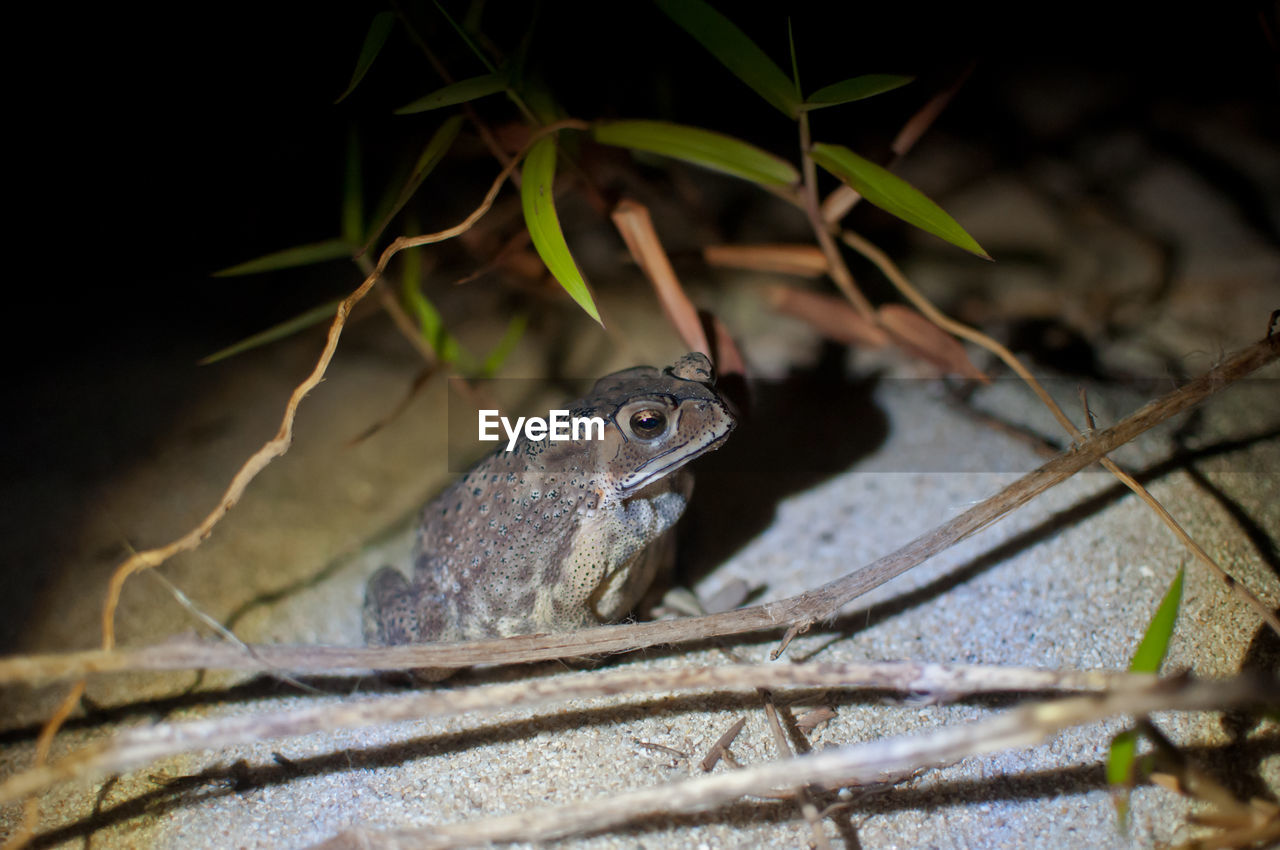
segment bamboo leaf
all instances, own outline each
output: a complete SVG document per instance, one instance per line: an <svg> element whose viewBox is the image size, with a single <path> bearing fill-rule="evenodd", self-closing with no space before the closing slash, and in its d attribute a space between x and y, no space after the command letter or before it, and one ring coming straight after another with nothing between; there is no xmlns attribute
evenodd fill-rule
<svg viewBox="0 0 1280 850"><path fill-rule="evenodd" d="M409 177L393 202L379 210L380 216L364 247L366 251L413 196L426 178L430 174L452 147L461 129L464 119L462 115L453 115L438 128L420 154Z"/></svg>
<svg viewBox="0 0 1280 850"><path fill-rule="evenodd" d="M462 80L445 86L394 111L398 115L423 112L467 102L503 91L508 85L507 74L500 72L495 72Z"/></svg>
<svg viewBox="0 0 1280 850"><path fill-rule="evenodd" d="M797 55L791 18L788 16L787 21L788 43L792 74L792 83L797 100L803 100L802 90L800 80Z"/></svg>
<svg viewBox="0 0 1280 850"><path fill-rule="evenodd" d="M418 322L420 335L431 348L440 362L447 364L455 362L462 351L459 343L446 329L442 318L432 302L422 292L420 284L423 268L421 256L416 249L401 252L401 299L407 310Z"/></svg>
<svg viewBox="0 0 1280 850"><path fill-rule="evenodd" d="M358 59L348 86L336 100L335 105L351 94L364 77L384 46L394 24L395 16L393 12L385 11L375 15L367 31Z"/></svg>
<svg viewBox="0 0 1280 850"><path fill-rule="evenodd" d="M568 117L568 114L556 99L550 88L537 72L526 75L516 101L536 123L546 125ZM576 137L569 137L570 142Z"/></svg>
<svg viewBox="0 0 1280 850"><path fill-rule="evenodd" d="M1132 782L1133 776L1131 768L1135 761L1138 736L1136 730L1130 729L1118 734L1112 739L1108 761L1106 768L1106 777L1109 785L1125 785Z"/></svg>
<svg viewBox="0 0 1280 850"><path fill-rule="evenodd" d="M1170 587L1157 609L1131 662L1130 671L1138 673L1156 673L1164 659L1177 617L1181 600L1184 572L1180 568Z"/></svg>
<svg viewBox="0 0 1280 850"><path fill-rule="evenodd" d="M275 252L213 273L213 277L226 277L253 274L315 264L335 259L351 257L355 249L343 239L338 238L294 247Z"/></svg>
<svg viewBox="0 0 1280 850"><path fill-rule="evenodd" d="M603 324L587 286L566 244L554 205L553 187L556 163L556 140L554 136L547 136L535 143L526 156L522 169L521 201L525 220L535 249L555 278L571 297L597 322Z"/></svg>
<svg viewBox="0 0 1280 850"><path fill-rule="evenodd" d="M991 259L981 247L954 219L935 203L904 180L886 169L854 153L844 146L820 143L812 145L810 155L814 161L860 193L867 201L893 215L948 242L985 259Z"/></svg>
<svg viewBox="0 0 1280 850"><path fill-rule="evenodd" d="M510 319L502 337L492 350L486 355L480 365L479 372L481 377L492 377L499 371L522 337L528 322L527 316L523 314L517 314Z"/></svg>
<svg viewBox="0 0 1280 850"><path fill-rule="evenodd" d="M846 103L867 98L905 85L913 80L913 76L886 74L869 74L852 78L820 89L811 94L799 108L807 111Z"/></svg>
<svg viewBox="0 0 1280 850"><path fill-rule="evenodd" d="M207 365L236 355L248 350L268 344L296 333L313 325L318 324L334 316L341 299L337 299L313 308L303 313L220 350L198 361L198 365Z"/></svg>
<svg viewBox="0 0 1280 850"><path fill-rule="evenodd" d="M1134 781L1134 767L1136 760L1136 748L1138 736L1136 730L1130 729L1116 735L1111 742L1106 767L1106 776L1108 783L1113 789L1113 800L1121 830L1127 830L1130 809L1129 790Z"/></svg>
<svg viewBox="0 0 1280 850"><path fill-rule="evenodd" d="M347 159L344 180L344 192L341 219L341 232L343 240L352 245L359 244L363 241L363 193L361 153L358 135L353 125L348 134Z"/></svg>
<svg viewBox="0 0 1280 850"><path fill-rule="evenodd" d="M592 129L593 137L600 143L664 155L761 184L785 186L797 183L800 175L791 163L775 155L733 137L703 129L665 122L644 120L622 120L596 123Z"/></svg>
<svg viewBox="0 0 1280 850"><path fill-rule="evenodd" d="M658 7L721 62L727 69L788 117L795 118L798 114L800 103L794 84L771 58L732 22L702 0L656 0Z"/></svg>
<svg viewBox="0 0 1280 850"><path fill-rule="evenodd" d="M436 9L446 20L454 31L463 41L471 51L485 66L491 73L497 70L488 57L474 41L467 28L457 23L441 3L437 0L433 0Z"/></svg>
<svg viewBox="0 0 1280 850"><path fill-rule="evenodd" d="M1133 657L1129 669L1136 673L1157 673L1165 657L1178 615L1183 588L1184 570L1180 568L1153 616ZM1106 775L1109 785L1127 787L1133 783L1138 732L1129 729L1113 738L1106 767ZM1114 799L1121 826L1126 825L1129 807L1127 793L1122 793Z"/></svg>

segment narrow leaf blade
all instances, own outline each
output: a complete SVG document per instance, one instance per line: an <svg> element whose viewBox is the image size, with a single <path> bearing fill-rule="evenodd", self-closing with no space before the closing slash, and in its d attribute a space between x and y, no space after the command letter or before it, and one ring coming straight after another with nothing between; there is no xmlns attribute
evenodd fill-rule
<svg viewBox="0 0 1280 850"><path fill-rule="evenodd" d="M375 15L367 31L358 59L348 86L336 100L335 104L340 102L350 95L362 80L381 51L390 33L396 16L388 10Z"/></svg>
<svg viewBox="0 0 1280 850"><path fill-rule="evenodd" d="M348 258L352 256L354 249L349 243L339 238L294 247L275 252L213 273L213 277L228 277L260 273L315 264L340 258Z"/></svg>
<svg viewBox="0 0 1280 850"><path fill-rule="evenodd" d="M815 162L849 185L869 202L891 214L956 246L986 259L991 257L954 219L935 203L904 180L886 169L854 153L844 146L819 143L814 145L809 153Z"/></svg>
<svg viewBox="0 0 1280 850"><path fill-rule="evenodd" d="M799 173L791 163L775 155L733 137L699 128L659 121L641 120L599 122L592 127L593 138L600 143L664 155L760 184L780 186L794 185L799 179Z"/></svg>
<svg viewBox="0 0 1280 850"><path fill-rule="evenodd" d="M1130 664L1130 671L1137 673L1157 673L1165 657L1176 622L1183 589L1184 570L1180 568L1151 620ZM1127 825L1129 806L1127 788L1133 785L1138 734L1136 730L1130 729L1115 736L1112 741L1106 767L1107 782L1122 791L1114 799L1122 829Z"/></svg>
<svg viewBox="0 0 1280 850"><path fill-rule="evenodd" d="M422 273L422 264L420 256L416 250L401 252L401 299L407 310L418 322L420 335L431 348L441 363L450 364L457 360L461 350L457 341L445 328L443 319L434 305L423 293L419 284Z"/></svg>
<svg viewBox="0 0 1280 850"><path fill-rule="evenodd" d="M1129 788L1133 785L1136 756L1137 731L1130 729L1116 735L1112 740L1105 769L1108 783L1113 789L1113 802L1115 806L1120 827L1122 831L1127 829L1129 810Z"/></svg>
<svg viewBox="0 0 1280 850"><path fill-rule="evenodd" d="M1156 673L1165 657L1176 621L1182 594L1184 571L1180 568L1150 623L1130 665L1130 671L1140 673Z"/></svg>
<svg viewBox="0 0 1280 850"><path fill-rule="evenodd" d="M485 377L493 377L501 368L511 354L522 337L527 326L527 316L523 314L517 314L510 319L502 337L492 350L485 356L480 366L480 376Z"/></svg>
<svg viewBox="0 0 1280 850"><path fill-rule="evenodd" d="M800 103L794 84L778 66L744 33L728 19L702 0L655 0L658 7L713 55L731 72L763 98L790 118L797 116Z"/></svg>
<svg viewBox="0 0 1280 850"><path fill-rule="evenodd" d="M522 167L521 201L525 220L535 249L555 278L571 297L597 322L603 324L587 286L567 246L554 205L553 189L556 161L556 138L548 135L536 143L529 152Z"/></svg>
<svg viewBox="0 0 1280 850"><path fill-rule="evenodd" d="M419 113L467 102L503 91L508 86L507 74L496 72L459 81L445 86L394 111L397 115Z"/></svg>
<svg viewBox="0 0 1280 850"><path fill-rule="evenodd" d="M1109 785L1126 785L1131 783L1133 779L1132 767L1135 761L1137 740L1138 736L1136 730L1130 729L1118 734L1112 739L1108 761L1106 768L1106 777Z"/></svg>
<svg viewBox="0 0 1280 850"><path fill-rule="evenodd" d="M361 153L358 134L353 126L348 133L347 159L344 177L344 191L341 218L341 232L343 240L352 245L361 243L363 239L364 222L363 201L363 183Z"/></svg>
<svg viewBox="0 0 1280 850"><path fill-rule="evenodd" d="M419 156L409 177L397 196L380 206L375 226L369 236L363 249L367 251L395 217L413 196L421 185L452 147L461 129L464 119L462 115L454 115L444 122L435 132Z"/></svg>
<svg viewBox="0 0 1280 850"><path fill-rule="evenodd" d="M313 325L318 324L334 316L341 298L325 303L220 350L198 361L199 365L208 365L292 335Z"/></svg>
<svg viewBox="0 0 1280 850"><path fill-rule="evenodd" d="M856 77L824 87L812 93L805 101L800 109L809 110L838 105L863 99L898 88L912 81L912 76L889 74L869 74Z"/></svg>

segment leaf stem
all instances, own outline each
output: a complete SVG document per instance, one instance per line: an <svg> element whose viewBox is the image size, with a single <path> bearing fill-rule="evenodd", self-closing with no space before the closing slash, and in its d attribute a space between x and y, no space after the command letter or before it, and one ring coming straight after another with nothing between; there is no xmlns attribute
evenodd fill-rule
<svg viewBox="0 0 1280 850"><path fill-rule="evenodd" d="M840 254L839 250L820 211L816 183L816 166L810 155L811 138L808 113L801 112L798 119L800 148L802 163L803 189L801 193L802 206L827 261L829 275L860 315L872 323L876 323L876 313L870 302L858 288L852 275Z"/></svg>

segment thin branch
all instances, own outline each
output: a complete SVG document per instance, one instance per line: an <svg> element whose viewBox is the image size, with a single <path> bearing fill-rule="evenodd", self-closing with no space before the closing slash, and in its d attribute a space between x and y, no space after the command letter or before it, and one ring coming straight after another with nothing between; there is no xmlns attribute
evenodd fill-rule
<svg viewBox="0 0 1280 850"><path fill-rule="evenodd" d="M802 163L803 183L800 204L806 215L821 249L827 260L828 273L837 286L862 317L872 323L876 322L876 312L864 294L859 290L832 237L827 223L822 217L819 207L816 178L816 166L810 154L811 139L808 113L800 113L799 122L800 150Z"/></svg>
<svg viewBox="0 0 1280 850"><path fill-rule="evenodd" d="M239 500L252 480L275 459L284 454L291 444L296 411L303 398L320 383L331 360L350 312L367 294L377 281L394 255L400 251L453 238L468 230L488 212L502 187L528 149L542 137L566 128L584 129L587 125L582 121L564 120L535 131L518 156L510 161L495 179L481 204L459 225L437 233L395 239L383 252L375 268L357 288L339 304L323 349L312 371L292 392L276 435L256 451L238 470L218 504L198 525L181 537L164 546L135 553L117 567L110 578L102 615L102 649L109 651L115 646L114 617L125 581L134 574L157 567L178 554L195 549L211 534L214 528ZM42 730L41 741L50 741L83 694L83 682L77 682ZM38 803L31 799L25 808L23 822L6 847L21 847L27 842L38 818ZM48 755L48 746L37 748L35 763L40 765Z"/></svg>
<svg viewBox="0 0 1280 850"><path fill-rule="evenodd" d="M721 774L697 777L646 789L463 823L381 832L353 829L315 846L315 850L453 848L503 841L537 841L608 829L659 811L666 816L711 808L750 795L766 795L781 787L811 784L864 785L906 778L921 769L947 766L974 755L1037 745L1058 731L1121 714L1143 714L1163 710L1211 710L1262 702L1274 704L1280 696L1280 689L1274 681L1240 678L1211 681L1158 681L1133 690L1026 705L977 722L934 729L924 733L880 739Z"/></svg>
<svg viewBox="0 0 1280 850"><path fill-rule="evenodd" d="M708 751L700 763L701 769L705 772L710 772L721 759L728 753L728 749L736 739L746 724L747 718L743 716L733 723L728 730L720 736Z"/></svg>
<svg viewBox="0 0 1280 850"><path fill-rule="evenodd" d="M38 769L46 765L54 736L76 707L84 693L86 681L82 679L74 683L41 730L37 739L33 763ZM32 796L24 801L21 820L13 835L3 844L3 850L16 850L26 845L39 822L40 803L39 798Z"/></svg>
<svg viewBox="0 0 1280 850"><path fill-rule="evenodd" d="M164 546L136 553L119 566L111 577L102 617L102 641L104 649L110 649L115 645L114 616L124 582L135 573L158 566L178 554L195 548L212 533L213 528L240 499L250 482L272 461L286 452L291 444L296 411L303 398L320 383L334 354L347 318L353 307L363 299L379 278L394 255L406 249L445 241L466 232L487 212L518 162L518 158L507 165L495 179L481 204L458 225L438 232L411 237L398 237L382 253L374 269L356 289L340 303L326 339L326 344L311 373L291 392L278 433L249 458L233 478L220 502L197 526L178 539ZM569 127L583 128L587 125L579 121L563 121L548 126L532 135L522 154L539 138Z"/></svg>
<svg viewBox="0 0 1280 850"><path fill-rule="evenodd" d="M655 671L623 670L460 689L416 692L397 697L343 700L291 710L195 720L124 730L111 738L90 744L52 763L36 766L0 782L0 805L40 792L59 782L118 773L165 756L252 741L280 738L338 729L346 730L430 716L438 717L507 708L553 704L580 698L687 690L748 690L761 687L864 687L902 692L958 695L999 692L1073 691L1096 692L1143 687L1152 681L1151 675L1109 671L1084 672L900 662L784 664L770 663Z"/></svg>
<svg viewBox="0 0 1280 850"><path fill-rule="evenodd" d="M821 816L807 785L795 785L791 791L799 805L803 816L809 826L813 844L819 850L832 850L831 844L823 828ZM780 722L777 709L772 694L768 689L760 688L759 692L763 701L766 716L778 754L779 761L794 755Z"/></svg>
<svg viewBox="0 0 1280 850"><path fill-rule="evenodd" d="M1085 436L1067 416L1038 381L1010 350L984 333L952 319L941 312L914 287L892 260L877 247L859 235L847 230L840 234L844 242L873 262L900 292L922 313L940 327L957 336L968 340L993 353L1023 380L1049 409L1064 429L1078 442ZM1185 530L1160 502L1153 497L1146 488L1106 456L1099 458L1099 463L1148 505L1191 553L1207 567L1266 622L1276 635L1280 637L1280 620L1270 608L1215 561Z"/></svg>
<svg viewBox="0 0 1280 850"><path fill-rule="evenodd" d="M526 636L452 644L434 644L365 648L257 645L254 652L276 667L309 672L364 669L459 668L481 663L521 663L590 654L615 653L648 646L789 627L782 646L814 623L834 615L840 607L987 526L1151 428L1280 357L1280 336L1246 347L1200 377L1154 401L1118 423L1100 431L956 517L873 562L817 588L781 601L701 617L592 628L570 633ZM232 647L186 642L118 652L93 651L0 659L0 683L64 678L94 672L207 668L265 670L262 662Z"/></svg>

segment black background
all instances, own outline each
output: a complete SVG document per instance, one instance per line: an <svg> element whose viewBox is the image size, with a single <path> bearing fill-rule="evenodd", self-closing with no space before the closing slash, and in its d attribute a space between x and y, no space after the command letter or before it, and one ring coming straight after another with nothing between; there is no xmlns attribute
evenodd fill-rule
<svg viewBox="0 0 1280 850"><path fill-rule="evenodd" d="M9 198L20 236L10 244L10 257L35 260L34 269L11 283L12 297L35 308L24 328L48 332L33 365L123 346L162 356L193 336L222 344L316 303L346 287L346 276L313 273L214 281L208 273L267 251L337 235L347 130L360 126L371 184L381 175L377 168L418 148L445 113L395 117L388 112L442 84L400 27L355 96L336 107L376 5L229 4L170 6L158 14L112 6L78 9L18 29L31 53L12 80L22 106L9 134L18 147L13 177L24 189ZM1274 20L1273 4L1223 4L1212 11L1138 13L1121 4L1056 4L1046 11L869 4L728 4L726 11L786 69L788 15L792 18L806 90L860 73L891 71L921 75L911 92L815 115L815 133L872 155L881 152L903 119L971 60L977 69L939 124L951 134L977 136L1005 156L1022 156L1030 143L1002 92L1016 79L1044 79L1044 98L1062 97L1074 74L1113 74L1121 87L1098 120L1142 122L1144 107L1158 101L1251 103L1261 119L1276 125L1276 57L1259 20ZM545 2L536 24L532 56L571 115L584 118L611 116L673 118L738 134L793 158L795 129L648 3ZM410 10L425 37L458 78L484 72L430 5ZM488 3L484 30L509 50L530 26L532 3ZM511 117L509 105L499 96L482 102L482 111L496 119Z"/></svg>

